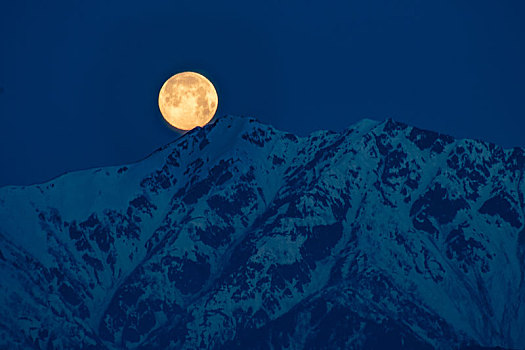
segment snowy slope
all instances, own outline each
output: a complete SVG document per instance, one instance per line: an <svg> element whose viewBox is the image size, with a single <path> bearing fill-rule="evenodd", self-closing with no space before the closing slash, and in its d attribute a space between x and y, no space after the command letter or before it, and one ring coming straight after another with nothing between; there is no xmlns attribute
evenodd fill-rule
<svg viewBox="0 0 525 350"><path fill-rule="evenodd" d="M459 140L389 120L381 123L365 120L340 133L320 131L303 138L271 128L252 119L225 116L202 129L196 129L135 164L69 173L42 185L0 188L0 348L153 348L288 349L457 348L465 346L525 348L525 186L524 182L525 150L504 148L474 140Z"/></svg>

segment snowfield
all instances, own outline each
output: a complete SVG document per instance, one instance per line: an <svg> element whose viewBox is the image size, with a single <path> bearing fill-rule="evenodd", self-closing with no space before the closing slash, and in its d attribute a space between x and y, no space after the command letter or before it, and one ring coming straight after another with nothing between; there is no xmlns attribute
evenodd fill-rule
<svg viewBox="0 0 525 350"><path fill-rule="evenodd" d="M70 173L40 185L0 188L0 348L175 349L455 349L463 347L525 349L525 152L522 148L506 149L476 140L462 140L388 120L381 122L363 120L340 133L320 131L301 138L248 118L225 116L202 128L195 129L137 163Z"/></svg>

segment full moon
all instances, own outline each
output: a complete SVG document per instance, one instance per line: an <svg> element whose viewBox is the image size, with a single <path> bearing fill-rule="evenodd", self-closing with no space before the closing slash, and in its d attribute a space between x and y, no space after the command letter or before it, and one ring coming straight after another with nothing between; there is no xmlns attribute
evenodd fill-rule
<svg viewBox="0 0 525 350"><path fill-rule="evenodd" d="M217 93L213 85L206 77L194 72L183 72L175 75L168 79L163 85L160 91L158 102L161 113L166 121L177 129L186 130L190 130L198 126L202 127L208 123L213 117L217 109L218 103L218 98Z"/></svg>

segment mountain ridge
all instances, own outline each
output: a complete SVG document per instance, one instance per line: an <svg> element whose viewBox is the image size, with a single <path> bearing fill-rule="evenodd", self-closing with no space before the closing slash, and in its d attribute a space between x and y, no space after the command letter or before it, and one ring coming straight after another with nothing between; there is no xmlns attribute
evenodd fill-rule
<svg viewBox="0 0 525 350"><path fill-rule="evenodd" d="M166 149L171 145L177 142L182 138L191 133L213 125L220 119L235 119L250 120L257 123L270 126L276 130L278 129L268 124L265 124L254 117L236 116L227 114L221 117L215 117L206 127L197 127L181 135L175 139L160 147L143 157L135 161L113 165L106 165L90 168L67 171L46 180L24 185L10 185L8 184L0 186L0 189L7 187L27 187L47 184L61 177L85 171L92 171L95 169L122 167L142 162L151 157L156 153ZM369 118L363 118L341 131L335 131L327 129L322 129L313 131L307 135L303 136L296 136L299 138L307 138L319 133L336 133L341 134L354 127L361 125L374 125L384 124L389 122L413 128L423 132L429 132L435 134L447 136L457 141L470 141L477 142L506 150L520 150L525 152L525 147L520 146L504 147L495 142L485 140L476 138L458 138L448 134L435 131L429 129L416 127L404 122L398 121L390 117L382 121ZM287 133L289 132L278 130Z"/></svg>
<svg viewBox="0 0 525 350"><path fill-rule="evenodd" d="M0 329L2 340L67 347L69 340L55 324L64 321L78 345L110 348L129 347L221 348L248 347L271 348L337 347L373 348L379 334L400 347L444 348L472 345L523 348L525 316L524 254L525 246L523 179L525 151L520 148L504 149L493 144L466 139L461 140L394 121L362 121L341 132L319 131L303 137L273 129L252 119L227 116L189 132L137 163L69 173L41 185L0 188L0 264L6 276L0 285L5 292L2 313L18 320L10 327L4 315ZM13 330L22 329L23 337Z"/></svg>

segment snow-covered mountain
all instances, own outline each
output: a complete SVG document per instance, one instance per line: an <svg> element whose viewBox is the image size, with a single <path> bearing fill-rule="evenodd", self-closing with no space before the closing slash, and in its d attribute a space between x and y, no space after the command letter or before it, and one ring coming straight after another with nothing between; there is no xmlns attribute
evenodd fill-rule
<svg viewBox="0 0 525 350"><path fill-rule="evenodd" d="M301 138L247 118L224 117L203 128L195 129L137 163L66 174L42 185L0 188L0 348L111 349L121 348L314 349L440 348L483 347L525 348L525 180L525 152L522 148L507 149L475 140L461 140L389 120L382 122L365 120L340 133L320 131Z"/></svg>

